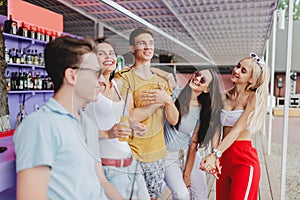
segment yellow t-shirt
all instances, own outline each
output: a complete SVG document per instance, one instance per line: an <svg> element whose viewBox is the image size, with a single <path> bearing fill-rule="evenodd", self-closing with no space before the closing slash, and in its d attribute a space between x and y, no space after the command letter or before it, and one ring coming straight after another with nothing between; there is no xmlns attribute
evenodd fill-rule
<svg viewBox="0 0 300 200"><path fill-rule="evenodd" d="M148 118L140 122L147 126L147 132L142 136L134 135L133 139L128 142L134 155L136 159L142 162L151 162L156 161L162 158L166 155L167 151L165 142L164 137L164 117L163 108L159 108ZM129 67L120 71L115 74L115 78L119 78L123 83L121 90L122 96L125 96L128 88L129 94L132 94L134 102L134 107L136 108L144 106L144 103L140 101L139 97L142 91L145 90L158 89L158 84L166 91L171 95L171 92L165 79L162 78L154 74L152 78L146 80L136 75Z"/></svg>

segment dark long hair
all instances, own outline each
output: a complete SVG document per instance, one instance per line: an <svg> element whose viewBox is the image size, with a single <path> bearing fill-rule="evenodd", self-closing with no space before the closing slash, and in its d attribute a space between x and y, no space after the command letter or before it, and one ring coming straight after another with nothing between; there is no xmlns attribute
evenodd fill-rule
<svg viewBox="0 0 300 200"><path fill-rule="evenodd" d="M219 78L217 74L213 69L208 69L212 76L212 80L208 87L209 93L201 93L197 98L198 101L202 106L200 113L199 111L200 127L197 134L198 141L199 146L207 146L207 145L214 135L220 123L220 112L223 106L222 103ZM179 112L179 118L178 123L174 126L177 130L181 122L182 116L186 115L189 111L190 104L192 91L189 85L190 80L184 88L183 88L175 102L175 106L176 106Z"/></svg>

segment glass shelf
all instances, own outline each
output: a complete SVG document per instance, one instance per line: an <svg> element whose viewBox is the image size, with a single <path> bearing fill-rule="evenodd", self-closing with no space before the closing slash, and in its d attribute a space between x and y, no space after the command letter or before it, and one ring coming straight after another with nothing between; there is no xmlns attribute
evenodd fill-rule
<svg viewBox="0 0 300 200"><path fill-rule="evenodd" d="M9 91L8 94L24 94L29 93L33 95L40 93L54 93L54 91L52 90L12 90L14 91Z"/></svg>
<svg viewBox="0 0 300 200"><path fill-rule="evenodd" d="M27 68L32 68L33 70L36 69L45 69L45 66L38 65L28 64L23 64L11 63L7 63L8 66L12 67Z"/></svg>
<svg viewBox="0 0 300 200"><path fill-rule="evenodd" d="M6 38L12 39L20 41L27 41L32 43L30 44L40 44L44 45L48 43L49 42L34 39L21 36L17 35L10 34L6 33L3 32L3 34L5 37Z"/></svg>

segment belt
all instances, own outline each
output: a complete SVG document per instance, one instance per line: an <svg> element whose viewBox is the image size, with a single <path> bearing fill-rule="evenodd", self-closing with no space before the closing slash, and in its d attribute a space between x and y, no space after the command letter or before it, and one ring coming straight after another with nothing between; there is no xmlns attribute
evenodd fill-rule
<svg viewBox="0 0 300 200"><path fill-rule="evenodd" d="M132 156L131 158L121 159L111 159L101 158L102 165L105 166L109 166L122 167L126 167L130 165L131 165L132 161Z"/></svg>

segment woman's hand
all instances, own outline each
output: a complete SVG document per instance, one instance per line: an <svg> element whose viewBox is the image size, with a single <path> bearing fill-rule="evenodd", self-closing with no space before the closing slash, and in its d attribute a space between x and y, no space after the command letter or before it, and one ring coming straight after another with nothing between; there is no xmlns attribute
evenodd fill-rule
<svg viewBox="0 0 300 200"><path fill-rule="evenodd" d="M130 119L130 126L134 131L134 133L140 136L143 136L147 131L147 127L143 124L138 122L134 122L136 121Z"/></svg>
<svg viewBox="0 0 300 200"><path fill-rule="evenodd" d="M217 159L215 155L212 153L207 156L208 157L203 158L200 164L200 169L207 172L212 174L216 179L219 179L218 174L221 174L221 169L222 167L220 165L219 159Z"/></svg>
<svg viewBox="0 0 300 200"><path fill-rule="evenodd" d="M121 123L117 123L119 124L115 124L109 131L108 129L108 137L109 139L116 138L127 138L131 136L132 134L132 129L125 124Z"/></svg>
<svg viewBox="0 0 300 200"><path fill-rule="evenodd" d="M190 186L191 181L190 174L184 173L183 173L183 180L187 188L191 187Z"/></svg>

